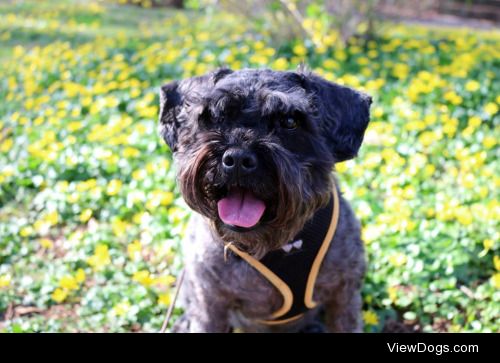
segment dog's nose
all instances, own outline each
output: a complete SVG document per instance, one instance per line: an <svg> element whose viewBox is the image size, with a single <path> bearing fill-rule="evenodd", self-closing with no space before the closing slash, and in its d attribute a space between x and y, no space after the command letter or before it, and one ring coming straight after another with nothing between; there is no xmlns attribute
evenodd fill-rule
<svg viewBox="0 0 500 363"><path fill-rule="evenodd" d="M222 162L224 171L228 173L236 173L239 175L246 175L256 170L258 162L255 154L249 150L242 149L236 148L232 148L225 151L222 158Z"/></svg>

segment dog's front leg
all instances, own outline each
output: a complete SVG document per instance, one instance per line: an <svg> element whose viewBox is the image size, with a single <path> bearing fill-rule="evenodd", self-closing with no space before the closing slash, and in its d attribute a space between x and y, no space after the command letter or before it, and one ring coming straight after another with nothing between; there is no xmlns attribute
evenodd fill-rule
<svg viewBox="0 0 500 363"><path fill-rule="evenodd" d="M335 295L325 304L326 318L326 324L329 332L362 332L363 324L361 315L362 301L360 290L351 286L344 286L341 290L337 291Z"/></svg>
<svg viewBox="0 0 500 363"><path fill-rule="evenodd" d="M192 333L225 333L230 332L230 328L228 320L228 313L225 307L215 304L204 303L197 307L193 305L188 313L190 320L189 329L188 331Z"/></svg>
<svg viewBox="0 0 500 363"><path fill-rule="evenodd" d="M175 323L174 332L212 333L229 332L230 330L228 315L231 299L225 292L220 289L220 282L218 283L203 269L197 268L186 271L186 282L182 292L185 297L184 309L185 309L184 315Z"/></svg>

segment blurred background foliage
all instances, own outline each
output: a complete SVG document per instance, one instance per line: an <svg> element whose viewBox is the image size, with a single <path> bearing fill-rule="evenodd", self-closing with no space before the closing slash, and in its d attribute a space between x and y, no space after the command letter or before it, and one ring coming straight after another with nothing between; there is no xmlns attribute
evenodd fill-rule
<svg viewBox="0 0 500 363"><path fill-rule="evenodd" d="M494 1L325 1L91 0L9 0L0 2L0 198L0 331L158 331L182 262L180 244L189 212L177 192L170 152L157 135L158 87L167 81L204 73L224 64L234 69L249 67L269 67L280 70L295 69L302 61L327 79L364 90L373 96L372 119L359 158L336 166L344 195L351 201L361 221L370 265L363 292L365 331L499 331L500 292L499 221L499 174L500 34Z"/></svg>

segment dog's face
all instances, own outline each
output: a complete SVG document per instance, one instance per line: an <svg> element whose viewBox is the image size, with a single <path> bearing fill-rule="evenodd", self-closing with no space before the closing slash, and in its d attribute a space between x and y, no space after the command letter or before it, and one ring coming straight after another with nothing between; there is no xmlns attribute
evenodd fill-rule
<svg viewBox="0 0 500 363"><path fill-rule="evenodd" d="M358 153L369 118L370 97L351 89L334 84L308 72L280 72L268 70L248 70L234 71L221 69L207 75L168 84L161 88L160 133L174 153L182 195L190 207L210 219L215 230L224 241L238 243L241 248L258 255L284 244L296 234L310 217L327 201L332 189L332 170L334 163L352 158Z"/></svg>

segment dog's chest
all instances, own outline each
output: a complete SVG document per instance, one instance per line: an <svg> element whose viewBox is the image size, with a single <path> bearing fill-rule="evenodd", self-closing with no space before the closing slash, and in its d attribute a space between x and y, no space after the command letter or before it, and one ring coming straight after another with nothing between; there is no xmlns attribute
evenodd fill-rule
<svg viewBox="0 0 500 363"><path fill-rule="evenodd" d="M228 284L234 295L234 302L232 309L247 319L254 320L269 320L273 314L283 308L285 298L282 290L280 290L274 285L261 273L251 266L245 261L236 257L232 257L236 260L231 263L230 273L221 278L225 280L225 284ZM320 305L323 300L328 290L323 282L324 271L320 271L318 278L313 290L315 299ZM297 303L302 303L304 296L302 291L298 292L292 292L292 299L302 299Z"/></svg>
<svg viewBox="0 0 500 363"><path fill-rule="evenodd" d="M237 258L237 260L232 267L232 275L234 278L228 282L234 292L235 300L234 309L239 311L247 317L258 319L266 319L275 311L280 307L283 301L283 297L279 291L266 278L247 263L241 259Z"/></svg>

